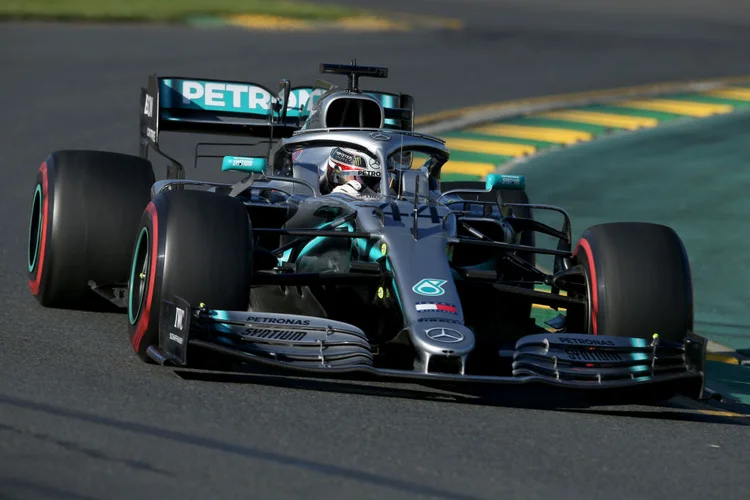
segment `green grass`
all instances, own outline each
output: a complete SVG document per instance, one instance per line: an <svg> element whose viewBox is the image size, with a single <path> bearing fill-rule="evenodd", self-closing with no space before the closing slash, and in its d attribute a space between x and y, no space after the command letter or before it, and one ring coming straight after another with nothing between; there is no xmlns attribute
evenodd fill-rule
<svg viewBox="0 0 750 500"><path fill-rule="evenodd" d="M0 0L0 18L11 19L110 21L177 21L196 16L216 16L234 14L256 14L280 16L308 20L333 20L345 17L363 15L363 11L337 5L300 3L286 0Z"/></svg>

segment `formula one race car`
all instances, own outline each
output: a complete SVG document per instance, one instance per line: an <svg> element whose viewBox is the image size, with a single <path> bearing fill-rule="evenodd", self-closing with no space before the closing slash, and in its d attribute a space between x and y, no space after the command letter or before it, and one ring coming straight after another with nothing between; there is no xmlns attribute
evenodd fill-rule
<svg viewBox="0 0 750 500"><path fill-rule="evenodd" d="M412 96L359 90L359 77L387 77L387 68L322 63L323 72L349 76L346 89L319 80L314 87L294 88L283 79L277 96L260 84L152 77L141 95L141 157L98 151L56 151L49 156L38 171L31 214L28 267L31 292L43 306L90 308L103 298L126 310L132 348L143 361L190 368L208 359L320 377L410 381L425 383L545 384L574 390L655 392L703 397L706 340L694 333L691 273L684 245L672 228L650 223L614 223L591 226L573 246L570 217L558 207L528 203L523 176L490 174L484 183L441 183L441 169L450 157L443 140L415 132ZM242 172L246 177L233 184L184 179L184 167L159 148L160 133L170 130L261 138L269 149L264 156L221 156L222 169ZM156 182L148 153L151 148L169 160L167 179ZM532 303L566 311L542 326L532 316ZM533 218L532 211L554 211L565 220L560 230ZM536 254L554 255L554 269L547 272L536 265ZM534 233L551 236L559 242L555 249L536 246Z"/></svg>

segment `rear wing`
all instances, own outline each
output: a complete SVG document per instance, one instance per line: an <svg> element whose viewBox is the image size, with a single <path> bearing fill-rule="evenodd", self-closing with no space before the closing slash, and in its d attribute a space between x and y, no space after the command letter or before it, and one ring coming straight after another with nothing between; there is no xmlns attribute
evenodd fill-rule
<svg viewBox="0 0 750 500"><path fill-rule="evenodd" d="M289 80L281 80L278 92L274 94L270 89L256 83L173 77L160 77L150 75L147 88L141 88L140 110L140 133L143 147L150 143L158 147L160 133L166 131L240 136L262 138L270 140L289 137L304 124L315 103L328 89L321 87L291 87ZM414 101L411 95L364 91L380 101L385 110L385 127L403 130L413 130L414 114Z"/></svg>
<svg viewBox="0 0 750 500"><path fill-rule="evenodd" d="M147 146L149 142L156 146L161 132L168 131L258 137L269 139L288 137L301 126L299 97L306 97L310 92L306 88L292 90L288 80L282 80L278 94L274 95L269 89L261 85L249 82L189 79L180 77L160 77L150 75L147 87L141 89L140 124L142 143Z"/></svg>
<svg viewBox="0 0 750 500"><path fill-rule="evenodd" d="M160 133L167 131L214 135L239 136L248 139L260 139L254 142L245 140L240 143L220 143L200 142L195 145L194 167L200 158L213 158L219 155L202 154L199 148L205 146L244 147L267 143L269 155L274 141L290 137L303 126L312 112L317 101L328 92L347 91L326 82L319 81L312 87L291 87L289 80L281 80L277 94L257 83L176 77L159 77L151 74L146 88L141 88L140 103L140 156L147 159L150 148L168 160L167 178L184 178L184 168L180 162L159 148ZM414 124L414 101L411 95L364 91L380 101L384 111L384 128L412 131Z"/></svg>

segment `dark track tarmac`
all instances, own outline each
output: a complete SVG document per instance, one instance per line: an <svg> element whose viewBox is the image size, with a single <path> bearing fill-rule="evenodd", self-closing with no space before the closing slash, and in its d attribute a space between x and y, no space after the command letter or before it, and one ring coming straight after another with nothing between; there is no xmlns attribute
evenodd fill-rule
<svg viewBox="0 0 750 500"><path fill-rule="evenodd" d="M138 89L149 73L248 79L273 86L284 76L299 84L315 80L318 62L357 59L362 63L389 65L392 77L381 87L414 93L420 113L517 97L662 81L749 73L747 17L700 14L686 8L682 20L665 15L633 22L634 7L626 14L547 13L536 0L500 10L500 2L426 2L409 2L409 10L430 6L435 14L463 15L469 26L460 33L421 32L398 34L255 34L237 29L199 30L178 27L66 26L47 24L0 24L0 143L4 179L0 186L0 301L0 498L88 499L93 498L443 498L454 499L526 498L747 498L750 482L747 420L699 415L679 408L625 407L593 412L527 409L494 395L492 405L435 398L436 392L415 387L393 392L374 386L359 394L351 384L301 384L291 386L182 380L169 370L141 364L129 350L124 316L43 309L36 304L26 286L24 268L29 206L36 169L49 151L62 148L95 148L136 153ZM186 141L164 141L181 158L190 158ZM202 178L220 178L218 168L187 172ZM163 177L164 163L155 163L157 175Z"/></svg>

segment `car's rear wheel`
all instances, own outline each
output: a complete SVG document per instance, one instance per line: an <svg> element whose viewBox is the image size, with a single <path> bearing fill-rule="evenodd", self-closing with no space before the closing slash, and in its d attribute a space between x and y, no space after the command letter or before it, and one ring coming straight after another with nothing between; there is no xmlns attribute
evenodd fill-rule
<svg viewBox="0 0 750 500"><path fill-rule="evenodd" d="M53 152L41 165L37 174L32 203L28 239L28 281L31 292L41 305L51 307L96 308L107 303L91 291L89 280L99 285L124 284L128 278L132 245L141 214L150 197L150 189L154 182L154 173L150 162L140 157L104 151L68 150Z"/></svg>
<svg viewBox="0 0 750 500"><path fill-rule="evenodd" d="M129 331L132 347L141 359L148 361L147 350L149 346L159 344L159 314L162 301L179 297L185 300L194 308L203 303L212 309L229 310L246 310L249 302L252 267L253 242L251 223L245 205L238 199L209 192L193 190L168 190L156 196L143 213L135 244L132 248L128 293L128 309Z"/></svg>
<svg viewBox="0 0 750 500"><path fill-rule="evenodd" d="M568 331L573 332L651 339L655 333L665 341L682 341L693 328L693 296L691 271L685 246L675 231L669 227L657 224L634 222L619 222L593 226L585 231L575 248L574 261L583 268L588 298L587 308L571 309L568 316Z"/></svg>

